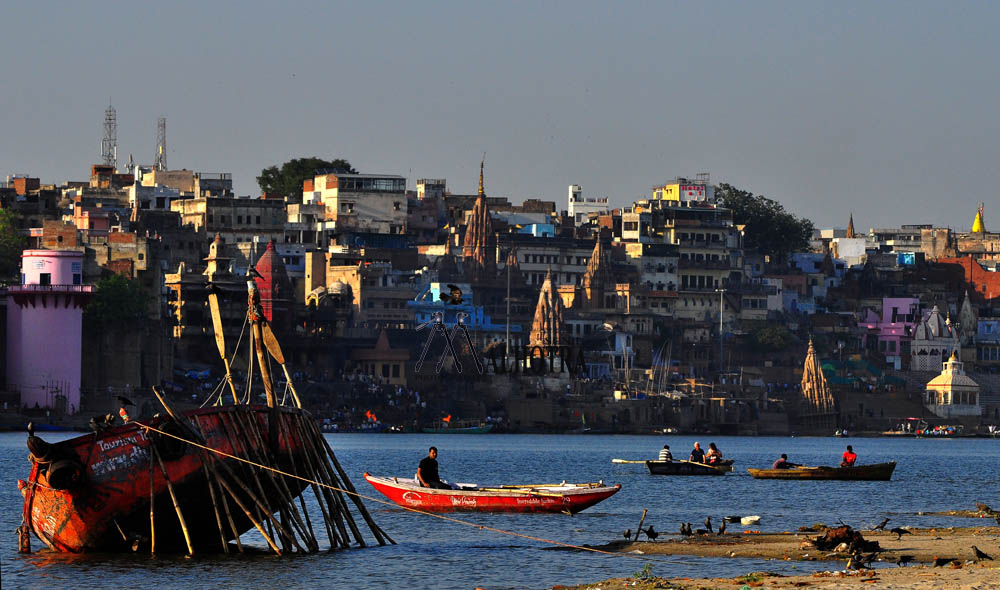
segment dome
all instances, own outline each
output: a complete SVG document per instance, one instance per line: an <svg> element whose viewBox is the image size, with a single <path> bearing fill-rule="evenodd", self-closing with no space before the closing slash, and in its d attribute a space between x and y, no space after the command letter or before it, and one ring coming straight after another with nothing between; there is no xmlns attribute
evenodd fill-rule
<svg viewBox="0 0 1000 590"><path fill-rule="evenodd" d="M328 289L329 294L333 295L342 296L346 295L351 293L351 287L343 281L338 280L332 285Z"/></svg>
<svg viewBox="0 0 1000 590"><path fill-rule="evenodd" d="M259 276L254 278L260 297L261 309L265 318L272 324L280 323L284 319L288 319L289 304L292 294L292 289L284 265L275 249L273 240L267 243L266 251L257 261L254 267ZM275 315L282 315L286 318L276 318Z"/></svg>

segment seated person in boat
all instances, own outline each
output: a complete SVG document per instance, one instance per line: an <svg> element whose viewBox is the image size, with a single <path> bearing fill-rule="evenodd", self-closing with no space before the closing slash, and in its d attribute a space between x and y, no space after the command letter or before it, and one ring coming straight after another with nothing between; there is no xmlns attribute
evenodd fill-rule
<svg viewBox="0 0 1000 590"><path fill-rule="evenodd" d="M709 448L705 455L705 462L710 465L715 465L721 463L722 459L721 451L717 447L714 442L709 444Z"/></svg>
<svg viewBox="0 0 1000 590"><path fill-rule="evenodd" d="M771 469L788 469L794 467L799 467L799 464L792 463L787 460L787 454L782 453L779 459L774 462Z"/></svg>
<svg viewBox="0 0 1000 590"><path fill-rule="evenodd" d="M701 448L699 442L695 442L689 458L689 461L693 462L704 463L705 456L705 452Z"/></svg>
<svg viewBox="0 0 1000 590"><path fill-rule="evenodd" d="M669 449L669 445L664 445L662 449L659 452L658 461L672 462L672 455Z"/></svg>
<svg viewBox="0 0 1000 590"><path fill-rule="evenodd" d="M854 453L851 445L848 445L842 457L841 467L853 467L857 459L857 455Z"/></svg>
<svg viewBox="0 0 1000 590"><path fill-rule="evenodd" d="M419 464L417 472L417 479L422 487L438 489L451 489L449 485L440 480L438 470L438 463L436 459L438 453L437 448L433 446L429 448L428 456L422 459Z"/></svg>

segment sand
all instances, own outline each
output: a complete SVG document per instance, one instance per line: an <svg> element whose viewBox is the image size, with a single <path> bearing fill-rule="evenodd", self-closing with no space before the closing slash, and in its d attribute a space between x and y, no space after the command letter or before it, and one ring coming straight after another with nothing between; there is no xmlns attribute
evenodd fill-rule
<svg viewBox="0 0 1000 590"><path fill-rule="evenodd" d="M912 556L912 565L844 573L848 555L832 551L819 551L809 543L821 533L756 533L740 531L722 536L706 535L661 537L655 542L615 542L599 547L604 550L653 555L693 555L707 557L733 557L775 560L774 566L766 569L773 573L762 573L748 577L717 579L699 579L629 578L571 587L575 589L648 588L674 588L687 590L722 588L741 590L748 588L952 588L968 590L1000 589L1000 526L977 526L979 527L909 528L911 534L898 535L888 532L860 530L865 539L878 541L883 550L878 561L894 563L900 554ZM829 571L810 575L782 576L780 561L830 561ZM997 561L974 562L973 545L993 556ZM942 567L929 566L938 557L954 558L958 563Z"/></svg>

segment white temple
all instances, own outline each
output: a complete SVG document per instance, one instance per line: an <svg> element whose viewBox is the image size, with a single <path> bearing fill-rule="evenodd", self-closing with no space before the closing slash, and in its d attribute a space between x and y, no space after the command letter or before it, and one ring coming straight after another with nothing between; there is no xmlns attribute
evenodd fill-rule
<svg viewBox="0 0 1000 590"><path fill-rule="evenodd" d="M940 375L936 377L927 384L924 405L937 416L944 418L963 416L980 416L982 411L979 401L980 386L966 374L956 350L946 363Z"/></svg>
<svg viewBox="0 0 1000 590"><path fill-rule="evenodd" d="M911 370L938 371L942 369L942 363L960 348L959 332L956 326L951 323L950 317L942 318L938 307L934 306L931 311L917 326L911 346Z"/></svg>

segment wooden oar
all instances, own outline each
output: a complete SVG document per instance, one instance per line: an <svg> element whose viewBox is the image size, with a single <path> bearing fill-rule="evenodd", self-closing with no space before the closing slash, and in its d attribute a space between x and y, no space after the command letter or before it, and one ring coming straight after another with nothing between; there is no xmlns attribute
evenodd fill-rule
<svg viewBox="0 0 1000 590"><path fill-rule="evenodd" d="M270 354L282 368L285 376L296 407L301 409L302 405L295 389L291 376L285 363L284 356L279 344L268 323L262 322L263 341L265 346Z"/></svg>
<svg viewBox="0 0 1000 590"><path fill-rule="evenodd" d="M647 460L629 460L623 459L615 458L610 461L614 464L645 464Z"/></svg>
<svg viewBox="0 0 1000 590"><path fill-rule="evenodd" d="M211 289L208 297L215 335L216 343L225 368L226 376L226 380L230 389L235 403L238 404L239 402L231 374L231 370L226 351L225 340L218 298L218 295L215 289Z"/></svg>
<svg viewBox="0 0 1000 590"><path fill-rule="evenodd" d="M508 493L518 493L528 495L532 495L552 497L563 497L564 494L553 493L536 491L531 489L494 488L479 488L475 491L501 492Z"/></svg>

